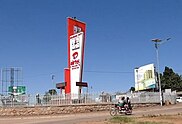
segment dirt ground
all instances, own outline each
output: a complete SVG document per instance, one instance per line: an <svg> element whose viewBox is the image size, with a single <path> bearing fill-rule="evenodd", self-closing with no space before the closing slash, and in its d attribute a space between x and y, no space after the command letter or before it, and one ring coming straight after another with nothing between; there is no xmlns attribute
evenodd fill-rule
<svg viewBox="0 0 182 124"><path fill-rule="evenodd" d="M178 104L167 106L162 106L164 107L159 106L144 108L140 108L136 110L134 110L134 112L133 116L125 116L128 117L134 118L135 122L157 122L163 124L182 124L182 103L180 103ZM90 121L86 122L78 123L81 124L117 124L117 123L111 123L108 118L107 120L97 121L96 120L91 122ZM123 123L119 123L118 124L122 124ZM131 122L130 124L132 124Z"/></svg>
<svg viewBox="0 0 182 124"><path fill-rule="evenodd" d="M0 117L0 124L47 124L124 124L122 123L113 123L109 120L113 117L111 115L110 117L109 111L100 111L100 112L80 113L72 114L49 116L34 116L30 117L25 116L11 117ZM159 122L159 124L182 124L182 103L180 104L171 105L165 106L160 107L162 106L145 107L134 109L132 115L127 115L129 116L123 115L119 115L119 117L121 116L134 119L134 122L128 123L126 124L150 124L148 123L142 123L145 122ZM135 122L142 122L140 123L133 123Z"/></svg>

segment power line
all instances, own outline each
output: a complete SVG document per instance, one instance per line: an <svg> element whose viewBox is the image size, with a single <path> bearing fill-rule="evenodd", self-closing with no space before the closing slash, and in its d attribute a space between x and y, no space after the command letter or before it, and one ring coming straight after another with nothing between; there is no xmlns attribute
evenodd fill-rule
<svg viewBox="0 0 182 124"><path fill-rule="evenodd" d="M124 72L120 71L90 71L88 70L83 72L94 73L118 73L123 74L132 73L134 72L126 72L122 71Z"/></svg>
<svg viewBox="0 0 182 124"><path fill-rule="evenodd" d="M85 73L100 73L100 74L130 74L135 72L130 72L130 71L100 71L100 70L92 71L92 70L86 70L86 71L84 71ZM30 78L45 77L45 76L49 76L53 74L58 74L59 72L55 72L55 73L45 73L43 74L43 73L42 74L37 74L37 75L28 76L27 78L30 79ZM61 73L61 72L60 73Z"/></svg>

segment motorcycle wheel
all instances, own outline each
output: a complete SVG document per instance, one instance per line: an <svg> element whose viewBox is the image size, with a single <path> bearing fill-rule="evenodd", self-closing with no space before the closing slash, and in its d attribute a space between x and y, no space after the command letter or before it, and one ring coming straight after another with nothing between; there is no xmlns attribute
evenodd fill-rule
<svg viewBox="0 0 182 124"><path fill-rule="evenodd" d="M130 111L126 112L125 111L125 115L131 115L132 113L131 109Z"/></svg>
<svg viewBox="0 0 182 124"><path fill-rule="evenodd" d="M113 116L117 115L117 110L112 108L110 111L110 115Z"/></svg>

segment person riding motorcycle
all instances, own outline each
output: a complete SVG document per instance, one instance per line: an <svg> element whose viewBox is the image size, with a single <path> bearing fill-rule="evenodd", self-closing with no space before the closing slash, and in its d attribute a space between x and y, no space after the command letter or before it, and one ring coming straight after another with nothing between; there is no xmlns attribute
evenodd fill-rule
<svg viewBox="0 0 182 124"><path fill-rule="evenodd" d="M129 98L130 97L127 97L126 101L126 105L127 104L129 109L132 110L131 102Z"/></svg>
<svg viewBox="0 0 182 124"><path fill-rule="evenodd" d="M119 101L117 105L118 105L120 109L123 108L126 103L125 101L125 97L122 97L120 101L119 99Z"/></svg>
<svg viewBox="0 0 182 124"><path fill-rule="evenodd" d="M113 116L118 115L116 114L120 114L131 115L132 114L131 103L129 100L129 99L128 97L125 101L125 97L122 97L121 99L121 96L117 104L116 103L114 107L111 107L110 111L110 115Z"/></svg>

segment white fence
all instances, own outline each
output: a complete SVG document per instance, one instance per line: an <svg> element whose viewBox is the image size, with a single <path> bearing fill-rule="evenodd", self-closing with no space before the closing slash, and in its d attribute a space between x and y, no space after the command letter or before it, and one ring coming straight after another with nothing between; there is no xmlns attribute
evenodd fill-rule
<svg viewBox="0 0 182 124"><path fill-rule="evenodd" d="M135 93L131 95L131 102L134 103L160 103L160 99L159 92L150 92L142 93L138 92L140 93Z"/></svg>
<svg viewBox="0 0 182 124"><path fill-rule="evenodd" d="M73 94L68 94L66 95L28 95L10 96L1 96L0 99L0 106L5 107L23 106L57 106L64 105L79 104L83 104L100 103L104 103L111 102L110 96L104 96L97 94L81 94L78 99L73 99L75 95Z"/></svg>
<svg viewBox="0 0 182 124"><path fill-rule="evenodd" d="M74 94L60 95L28 95L10 96L0 96L0 106L5 107L10 107L21 106L19 107L26 106L58 106L63 105L82 104L87 104L106 103L115 103L119 101L116 99L116 95L112 95L108 93L105 94L81 94L78 99L74 99ZM139 93L127 94L124 95L130 97L131 102L134 103L160 103L160 101L159 92L147 92L143 93L137 92ZM167 93L169 94L163 94L163 102L168 101L172 103L176 103L176 94L171 94Z"/></svg>
<svg viewBox="0 0 182 124"><path fill-rule="evenodd" d="M130 95L131 101L133 103L160 103L160 93L158 92L138 92L134 93ZM175 104L176 102L176 93L172 93L174 92L170 93L163 93L162 96L163 103L167 102L165 101L172 103L170 104Z"/></svg>

